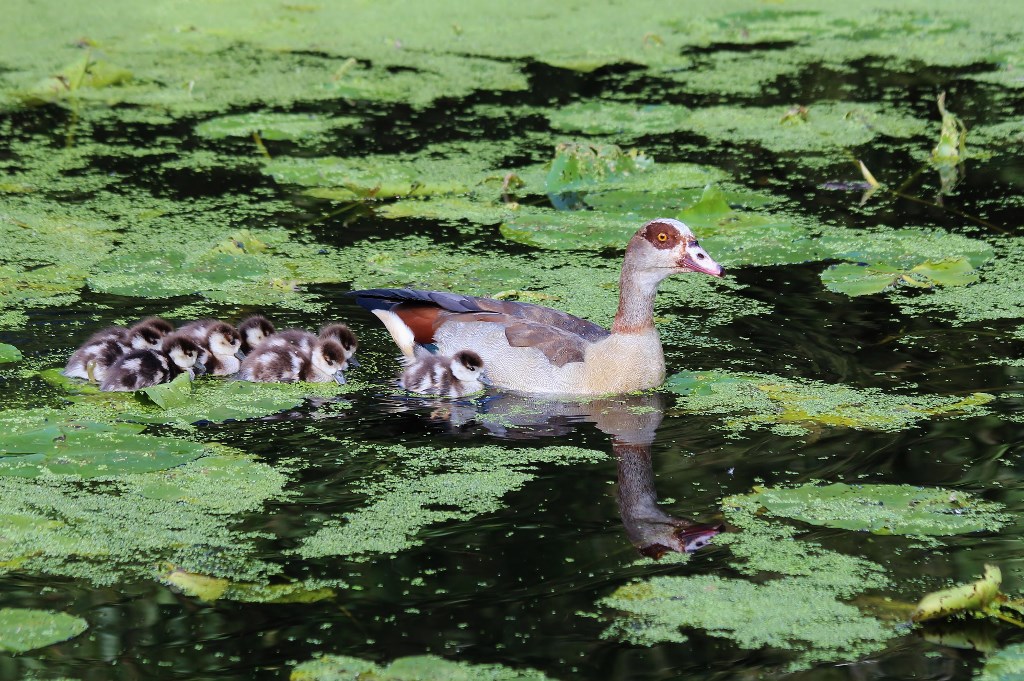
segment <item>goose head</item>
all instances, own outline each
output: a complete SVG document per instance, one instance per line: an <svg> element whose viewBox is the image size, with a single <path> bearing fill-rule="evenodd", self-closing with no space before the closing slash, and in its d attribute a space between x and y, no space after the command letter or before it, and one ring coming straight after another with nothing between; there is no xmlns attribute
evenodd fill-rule
<svg viewBox="0 0 1024 681"><path fill-rule="evenodd" d="M711 258L699 244L692 231L681 221L668 218L658 218L647 223L637 231L627 246L624 268L631 267L637 275L652 278L657 281L673 274L697 272L719 277L723 276L724 268Z"/></svg>
<svg viewBox="0 0 1024 681"><path fill-rule="evenodd" d="M212 354L219 357L224 357L237 356L241 348L241 337L237 329L229 324L221 322L218 322L211 325L207 331L206 344Z"/></svg>
<svg viewBox="0 0 1024 681"><path fill-rule="evenodd" d="M173 326L164 319L157 317L150 317L142 320L128 329L127 334L128 343L134 350L160 350L165 336L173 332Z"/></svg>
<svg viewBox="0 0 1024 681"><path fill-rule="evenodd" d="M483 377L484 363L480 355L473 351L467 350L463 350L456 353L452 356L451 368L452 374L458 381L469 383L478 381L486 385L490 383Z"/></svg>
<svg viewBox="0 0 1024 681"><path fill-rule="evenodd" d="M164 339L164 351L173 363L182 370L192 370L195 366L201 351L200 346L187 336L179 334L175 334L169 336Z"/></svg>
<svg viewBox="0 0 1024 681"><path fill-rule="evenodd" d="M346 381L343 372L348 366L345 354L345 350L341 343L332 338L319 340L312 352L311 359L313 366L322 373L333 377L336 383L345 385Z"/></svg>
<svg viewBox="0 0 1024 681"><path fill-rule="evenodd" d="M356 336L347 325L339 323L333 323L325 326L321 328L319 335L320 339L332 339L337 341L343 347L345 354L345 358L349 366L356 367L361 366L354 356L358 345Z"/></svg>
<svg viewBox="0 0 1024 681"><path fill-rule="evenodd" d="M239 324L238 329L242 341L241 346L241 352L246 353L250 352L259 345L268 337L274 334L276 330L273 324L267 319L260 315L254 315L245 319Z"/></svg>

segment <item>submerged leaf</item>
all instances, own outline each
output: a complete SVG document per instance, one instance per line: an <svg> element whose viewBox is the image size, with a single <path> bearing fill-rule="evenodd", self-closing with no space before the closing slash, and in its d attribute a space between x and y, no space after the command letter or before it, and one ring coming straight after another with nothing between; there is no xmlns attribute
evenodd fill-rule
<svg viewBox="0 0 1024 681"><path fill-rule="evenodd" d="M1014 643L986 657L984 666L980 673L974 677L974 681L1017 681L1024 676L1024 643Z"/></svg>
<svg viewBox="0 0 1024 681"><path fill-rule="evenodd" d="M64 613L57 613L40 610L16 608L2 608L0 612L0 650L13 653L20 653L47 646L73 638L84 632L88 627L86 620Z"/></svg>

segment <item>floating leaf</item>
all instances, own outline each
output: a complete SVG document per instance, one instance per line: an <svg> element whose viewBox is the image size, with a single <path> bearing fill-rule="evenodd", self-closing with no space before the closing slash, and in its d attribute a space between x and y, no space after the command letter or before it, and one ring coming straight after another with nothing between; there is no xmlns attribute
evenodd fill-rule
<svg viewBox="0 0 1024 681"><path fill-rule="evenodd" d="M359 124L361 119L352 117L327 118L321 115L310 114L267 112L254 112L242 114L221 116L203 122L196 126L196 133L201 136L213 139L219 139L227 137L249 137L256 133L264 140L315 141L323 138L325 133L336 128L353 126Z"/></svg>
<svg viewBox="0 0 1024 681"><path fill-rule="evenodd" d="M385 681L546 681L550 678L538 671L527 668L516 669L494 664L470 664L465 662L448 660L432 655L424 655L399 658L384 667L370 661L346 656L326 655L317 659L302 663L293 670L290 677L291 681L347 681L352 680Z"/></svg>
<svg viewBox="0 0 1024 681"><path fill-rule="evenodd" d="M0 476L36 477L45 473L59 475L76 475L84 478L103 477L126 473L163 470L196 459L205 452L201 444L179 439L138 434L139 427L128 424L113 426L82 421L67 421L44 425L34 429L19 427L24 414L16 412L2 412L0 416L0 423L11 424L18 430L0 442Z"/></svg>
<svg viewBox="0 0 1024 681"><path fill-rule="evenodd" d="M1017 681L1024 676L1024 643L1014 643L986 657L984 666L980 673L974 677L974 681Z"/></svg>
<svg viewBox="0 0 1024 681"><path fill-rule="evenodd" d="M966 286L979 280L979 273L964 257L935 262L927 261L907 269L881 264L860 264L844 263L831 266L822 273L821 278L826 287L832 291L852 296L868 295L882 292L900 286L906 286L914 288L931 288L935 286Z"/></svg>
<svg viewBox="0 0 1024 681"><path fill-rule="evenodd" d="M642 151L636 149L624 150L614 145L599 145L580 143L562 143L557 146L545 182L545 191L550 194L556 194L622 179L645 171L652 166L653 160L644 155Z"/></svg>
<svg viewBox="0 0 1024 681"><path fill-rule="evenodd" d="M558 130L580 132L588 135L599 134L639 137L643 135L668 133L684 129L691 112L682 106L661 104L639 105L624 102L602 101L574 102L547 114L552 127Z"/></svg>
<svg viewBox="0 0 1024 681"><path fill-rule="evenodd" d="M148 387L141 390L153 403L165 410L172 408L185 406L191 401L192 389L192 380L186 373L182 373L170 382Z"/></svg>
<svg viewBox="0 0 1024 681"><path fill-rule="evenodd" d="M1004 514L1002 505L977 499L968 493L934 488L924 488L907 485L851 485L837 483L824 486L807 484L791 488L760 488L741 498L760 507L773 516L789 518L816 525L869 532L886 535L955 535L986 530L995 531L1007 523L1009 517ZM738 499L730 498L723 503L727 506L738 503Z"/></svg>
<svg viewBox="0 0 1024 681"><path fill-rule="evenodd" d="M132 79L132 72L103 59L97 59L89 52L79 59L67 65L54 75L40 82L22 95L28 103L45 103L59 100L72 95L83 89L101 89L123 84Z"/></svg>
<svg viewBox="0 0 1024 681"><path fill-rule="evenodd" d="M0 343L0 364L5 363L15 362L22 359L22 353L15 346L4 343Z"/></svg>
<svg viewBox="0 0 1024 681"><path fill-rule="evenodd" d="M259 584L239 583L223 578L188 571L173 565L167 565L158 576L158 580L181 592L206 602L211 602L222 599L244 602L275 603L311 603L335 597L336 593L332 588L295 582L275 584Z"/></svg>
<svg viewBox="0 0 1024 681"><path fill-rule="evenodd" d="M922 599L910 618L916 622L947 617L951 615L985 611L998 595L1001 582L1001 572L998 567L986 564L983 578L973 583L962 585L927 594Z"/></svg>
<svg viewBox="0 0 1024 681"><path fill-rule="evenodd" d="M42 610L15 608L2 608L0 612L0 650L13 653L21 653L71 639L83 633L88 627L86 620L64 613L56 613Z"/></svg>
<svg viewBox="0 0 1024 681"><path fill-rule="evenodd" d="M74 413L90 418L129 421L140 423L187 425L202 421L217 422L252 419L276 413L300 405L309 397L331 398L359 388L355 383L342 386L332 383L296 383L292 384L260 383L205 377L190 382L185 374L170 382L139 391L143 398L133 393L116 393L102 392L80 381L62 376L58 370L46 370L40 374L48 382L74 395Z"/></svg>
<svg viewBox="0 0 1024 681"><path fill-rule="evenodd" d="M976 393L963 398L926 395L907 396L884 392L877 389L858 389L815 381L784 378L765 374L721 372L681 372L668 379L667 388L680 395L679 407L688 412L715 414L727 417L721 427L738 432L748 428L774 428L780 434L807 433L806 428L813 426L840 427L876 430L897 430L909 427L923 419L940 415L972 415L984 412L982 406L995 398L988 394Z"/></svg>
<svg viewBox="0 0 1024 681"><path fill-rule="evenodd" d="M598 602L602 608L616 613L616 621L602 636L639 645L652 645L664 642L677 643L687 640L680 628L701 628L712 636L730 639L743 649L754 650L766 647L799 651L801 655L795 667L802 667L814 662L855 660L872 651L881 649L891 634L880 621L862 614L856 607L840 602L829 588L815 583L813 579L788 577L759 584L741 580L699 575L687 577L670 576L653 578L618 588L614 593Z"/></svg>

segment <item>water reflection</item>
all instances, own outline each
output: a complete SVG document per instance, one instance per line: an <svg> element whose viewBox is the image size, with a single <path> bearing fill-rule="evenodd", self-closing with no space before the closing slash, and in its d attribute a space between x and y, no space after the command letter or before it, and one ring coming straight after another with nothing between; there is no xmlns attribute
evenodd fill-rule
<svg viewBox="0 0 1024 681"><path fill-rule="evenodd" d="M567 435L581 423L590 423L609 436L612 451L617 460L617 499L620 514L628 539L642 555L657 559L669 552L692 552L708 544L722 529L721 524L707 524L670 514L659 505L652 462L652 445L664 415L664 395L652 392L591 399L562 400L511 393L496 393L475 401L425 400L418 398L397 401L396 409L428 406L430 420L443 421L452 429L462 432L485 431L495 437L518 440Z"/></svg>

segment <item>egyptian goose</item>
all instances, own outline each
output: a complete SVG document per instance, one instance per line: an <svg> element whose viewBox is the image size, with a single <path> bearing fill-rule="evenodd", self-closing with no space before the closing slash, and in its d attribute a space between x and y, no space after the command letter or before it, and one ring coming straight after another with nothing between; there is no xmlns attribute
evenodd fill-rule
<svg viewBox="0 0 1024 681"><path fill-rule="evenodd" d="M273 324L267 319L260 315L253 315L240 322L237 328L241 338L241 346L240 351L243 355L247 355L251 352L268 337L274 334L276 330Z"/></svg>
<svg viewBox="0 0 1024 681"><path fill-rule="evenodd" d="M454 397L461 397L467 394L482 391L487 380L483 377L484 365L479 353L469 350L460 351L450 357L434 354L421 346L416 346L414 359L403 356L400 360L406 365L398 383L399 387L413 393Z"/></svg>
<svg viewBox="0 0 1024 681"><path fill-rule="evenodd" d="M197 372L217 376L231 375L238 372L241 361L239 357L242 341L240 334L234 326L216 319L205 319L192 322L181 327L179 333L188 336L201 347L201 352L197 365Z"/></svg>
<svg viewBox="0 0 1024 681"><path fill-rule="evenodd" d="M629 241L622 267L619 306L610 331L596 324L553 309L525 303L409 289L372 289L353 292L358 303L380 318L405 356L411 356L414 344L436 344L440 355L448 355L469 348L481 355L493 386L522 392L570 395L587 395L630 392L659 386L666 375L661 341L653 323L653 302L660 281L673 274L696 272L721 277L724 269L701 248L691 230L679 220L660 218L644 224Z"/></svg>
<svg viewBox="0 0 1024 681"><path fill-rule="evenodd" d="M125 354L134 350L160 350L164 337L173 331L173 326L164 319L157 317L149 317L128 328L122 327L110 327L96 332L72 354L63 372L64 376L83 378L97 382L102 382L108 369Z"/></svg>
<svg viewBox="0 0 1024 681"><path fill-rule="evenodd" d="M292 330L276 334L264 342L242 361L238 377L243 380L257 382L278 382L287 383L299 381L314 382L327 382L333 380L340 384L346 383L343 372L348 367L344 346L333 338L321 339L307 332ZM301 342L292 343L287 340L291 335Z"/></svg>
<svg viewBox="0 0 1024 681"><path fill-rule="evenodd" d="M194 377L194 368L202 351L199 345L186 335L175 333L164 338L162 350L151 349L133 350L119 358L106 372L99 388L104 391L132 391L170 381L182 373L188 373L190 377Z"/></svg>

